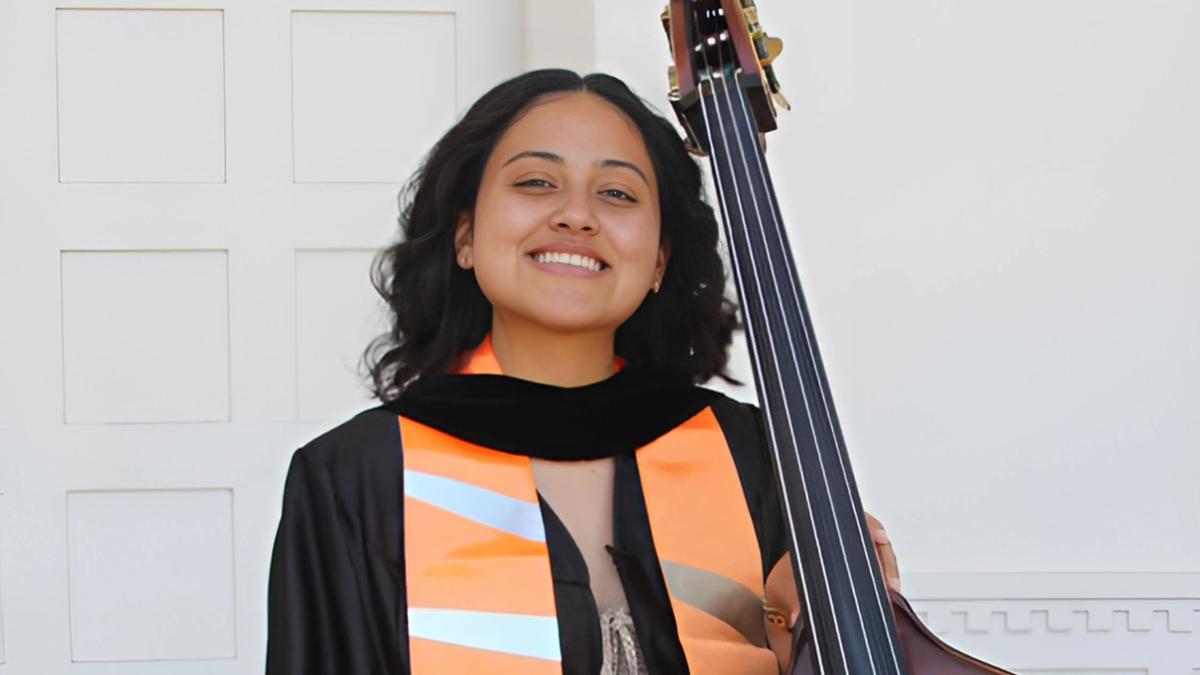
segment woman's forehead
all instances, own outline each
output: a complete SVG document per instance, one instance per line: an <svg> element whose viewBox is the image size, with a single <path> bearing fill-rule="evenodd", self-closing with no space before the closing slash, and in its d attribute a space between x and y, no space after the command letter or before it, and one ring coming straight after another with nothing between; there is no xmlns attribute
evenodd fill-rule
<svg viewBox="0 0 1200 675"><path fill-rule="evenodd" d="M569 94L554 96L534 104L510 126L497 145L495 154L500 162L505 163L517 153L550 153L563 158L566 162L583 161L590 163L603 159L616 159L640 165L644 172L651 170L649 154L637 126L616 106L595 95L584 92L573 92Z"/></svg>

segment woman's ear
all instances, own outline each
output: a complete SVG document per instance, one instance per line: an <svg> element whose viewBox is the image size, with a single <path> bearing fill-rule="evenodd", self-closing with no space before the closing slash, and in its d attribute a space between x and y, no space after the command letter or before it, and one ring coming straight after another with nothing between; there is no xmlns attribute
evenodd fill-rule
<svg viewBox="0 0 1200 675"><path fill-rule="evenodd" d="M473 265L473 229L470 214L464 211L460 215L456 228L455 239L455 245L457 262L460 267L464 269L471 269Z"/></svg>
<svg viewBox="0 0 1200 675"><path fill-rule="evenodd" d="M670 239L664 237L661 243L657 259L655 270L656 290L661 283L665 275L665 271L670 253Z"/></svg>

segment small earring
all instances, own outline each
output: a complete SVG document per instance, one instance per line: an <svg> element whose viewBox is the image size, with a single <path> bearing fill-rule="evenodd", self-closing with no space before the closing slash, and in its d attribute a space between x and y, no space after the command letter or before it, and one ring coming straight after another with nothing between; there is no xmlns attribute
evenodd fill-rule
<svg viewBox="0 0 1200 675"><path fill-rule="evenodd" d="M660 283L656 281L653 288L655 294L659 293Z"/></svg>

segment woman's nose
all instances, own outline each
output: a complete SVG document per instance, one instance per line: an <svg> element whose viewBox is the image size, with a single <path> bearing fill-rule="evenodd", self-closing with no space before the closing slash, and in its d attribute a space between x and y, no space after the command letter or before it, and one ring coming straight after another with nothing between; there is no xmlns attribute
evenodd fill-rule
<svg viewBox="0 0 1200 675"><path fill-rule="evenodd" d="M551 215L551 225L554 229L563 230L575 230L591 233L598 231L599 225L592 207L591 196L584 190L564 191L563 199L559 207Z"/></svg>

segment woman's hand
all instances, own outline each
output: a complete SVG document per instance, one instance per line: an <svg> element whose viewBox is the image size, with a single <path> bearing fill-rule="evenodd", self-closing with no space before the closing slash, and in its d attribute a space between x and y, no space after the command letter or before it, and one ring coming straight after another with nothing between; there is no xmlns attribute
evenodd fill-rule
<svg viewBox="0 0 1200 675"><path fill-rule="evenodd" d="M792 632L799 618L801 610L800 602L791 568L789 553L779 560L768 576L765 585L767 611L765 615L768 644L775 651L782 671L790 661L792 645ZM882 524L871 514L865 513L866 524L875 547L884 581L895 591L900 592L898 563L889 538Z"/></svg>
<svg viewBox="0 0 1200 675"><path fill-rule="evenodd" d="M866 520L870 534L875 546L877 556L885 582L896 592L900 592L900 578L897 560L894 550L884 527L876 518L869 513L865 513Z"/></svg>

